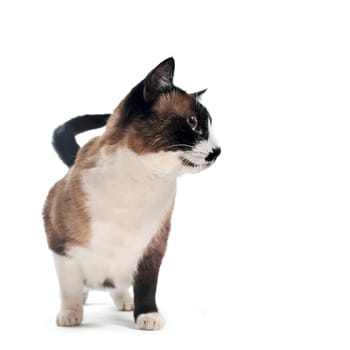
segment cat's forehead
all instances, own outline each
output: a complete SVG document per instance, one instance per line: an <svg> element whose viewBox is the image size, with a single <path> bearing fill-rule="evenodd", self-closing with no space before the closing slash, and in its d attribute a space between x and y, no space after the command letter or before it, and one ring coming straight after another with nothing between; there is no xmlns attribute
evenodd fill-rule
<svg viewBox="0 0 350 350"><path fill-rule="evenodd" d="M168 93L161 95L155 103L153 107L154 112L155 110L159 115L166 114L172 114L180 116L185 116L192 111L195 104L195 99L194 97L183 92L177 91L175 90Z"/></svg>

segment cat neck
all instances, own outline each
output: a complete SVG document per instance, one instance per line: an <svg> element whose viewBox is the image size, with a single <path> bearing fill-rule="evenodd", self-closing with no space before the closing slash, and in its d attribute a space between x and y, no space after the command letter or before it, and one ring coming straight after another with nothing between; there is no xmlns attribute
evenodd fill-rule
<svg viewBox="0 0 350 350"><path fill-rule="evenodd" d="M181 171L181 167L178 162L175 156L167 153L162 154L162 152L145 154L138 154L126 147L119 147L111 154L102 151L97 163L93 168L85 170L83 177L93 179L99 183L104 183L109 186L117 185L132 186L139 186L145 185L151 188L156 186L158 191L164 186L168 188L176 186L176 180Z"/></svg>

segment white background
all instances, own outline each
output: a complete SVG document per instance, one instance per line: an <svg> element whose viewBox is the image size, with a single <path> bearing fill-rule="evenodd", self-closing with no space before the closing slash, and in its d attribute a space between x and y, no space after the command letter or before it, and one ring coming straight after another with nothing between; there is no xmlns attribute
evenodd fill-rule
<svg viewBox="0 0 350 350"><path fill-rule="evenodd" d="M110 2L100 1L2 1L0 5L0 88L1 158L0 349L8 349L48 347L52 349L99 348L166 349L215 347L221 349L350 349L350 298L349 269L350 199L350 126L350 14L346 1L171 1ZM67 171L50 146L51 132L57 125L78 114L111 112L123 96L157 64L169 56L174 56L176 61L175 83L189 92L209 87L203 101L211 113L222 153L214 167L198 175L181 177L168 252L160 275L158 303L167 320L167 327L161 332L150 333L134 330L131 313L121 314L115 310L106 294L93 293L86 308L85 326L72 329L58 329L53 321L59 305L57 285L52 260L47 247L40 213L48 188Z"/></svg>

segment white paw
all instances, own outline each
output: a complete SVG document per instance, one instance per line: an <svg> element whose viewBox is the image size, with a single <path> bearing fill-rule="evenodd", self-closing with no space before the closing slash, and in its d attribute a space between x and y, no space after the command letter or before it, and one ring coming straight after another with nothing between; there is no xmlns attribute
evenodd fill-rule
<svg viewBox="0 0 350 350"><path fill-rule="evenodd" d="M111 294L114 302L117 307L119 311L130 311L134 310L134 304L132 296L130 295L128 291L125 292L121 294L117 293Z"/></svg>
<svg viewBox="0 0 350 350"><path fill-rule="evenodd" d="M117 307L119 311L130 311L134 310L134 304L132 299L128 300L123 300L118 303L117 302Z"/></svg>
<svg viewBox="0 0 350 350"><path fill-rule="evenodd" d="M138 328L142 330L158 330L162 328L164 326L165 322L164 317L163 319L162 315L157 312L153 312L153 313L140 314L137 318L136 323Z"/></svg>
<svg viewBox="0 0 350 350"><path fill-rule="evenodd" d="M59 312L57 316L56 322L58 326L77 326L81 324L83 316L83 312L82 308L80 309L64 309Z"/></svg>

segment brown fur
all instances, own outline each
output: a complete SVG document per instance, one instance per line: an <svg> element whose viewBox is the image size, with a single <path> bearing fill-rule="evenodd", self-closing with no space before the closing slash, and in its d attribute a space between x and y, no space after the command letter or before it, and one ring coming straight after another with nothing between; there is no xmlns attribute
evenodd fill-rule
<svg viewBox="0 0 350 350"><path fill-rule="evenodd" d="M184 116L188 115L191 110L193 105L196 101L194 97L190 95L180 93L176 91L169 92L171 93L161 95L160 97L154 106L154 111L161 115L171 114L173 115Z"/></svg>
<svg viewBox="0 0 350 350"><path fill-rule="evenodd" d="M86 245L89 240L89 218L85 207L86 199L86 195L82 189L81 182L78 173L72 173L56 183L50 191L45 204L43 213L46 233L49 247L58 254L64 255L67 247L75 245Z"/></svg>
<svg viewBox="0 0 350 350"><path fill-rule="evenodd" d="M123 111L124 99L118 106L114 111L112 115L107 122L105 131L101 137L100 141L101 145L105 145L107 152L111 152L115 151L116 147L120 145L125 135L125 131L120 125L120 121Z"/></svg>
<svg viewBox="0 0 350 350"><path fill-rule="evenodd" d="M44 207L44 220L49 248L59 254L64 254L65 249L74 245L87 245L90 239L89 218L86 207L86 195L82 188L81 179L81 174L84 169L88 169L94 167L99 157L100 146L98 136L88 142L85 146L80 149L77 158L76 163L68 174L61 180L56 183L50 191Z"/></svg>

